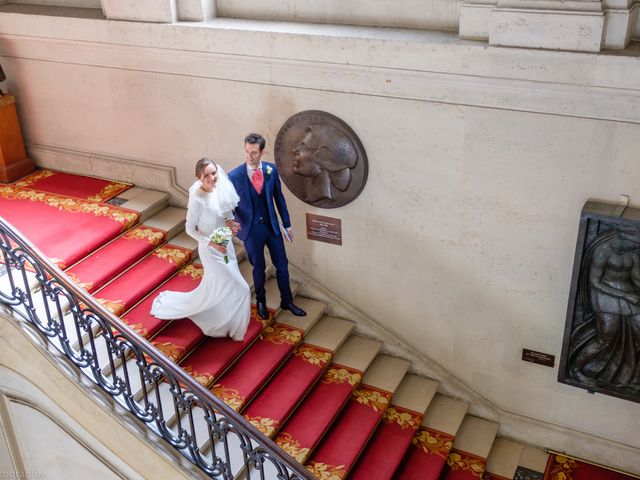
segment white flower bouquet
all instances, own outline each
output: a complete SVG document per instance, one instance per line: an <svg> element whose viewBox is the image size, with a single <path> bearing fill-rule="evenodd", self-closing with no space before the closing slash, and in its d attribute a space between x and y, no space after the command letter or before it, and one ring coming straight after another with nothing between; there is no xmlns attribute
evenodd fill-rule
<svg viewBox="0 0 640 480"><path fill-rule="evenodd" d="M231 240L233 236L232 232L230 228L225 226L226 227L220 227L214 230L210 237L211 241L219 245L226 247ZM225 263L228 263L228 256L224 254Z"/></svg>

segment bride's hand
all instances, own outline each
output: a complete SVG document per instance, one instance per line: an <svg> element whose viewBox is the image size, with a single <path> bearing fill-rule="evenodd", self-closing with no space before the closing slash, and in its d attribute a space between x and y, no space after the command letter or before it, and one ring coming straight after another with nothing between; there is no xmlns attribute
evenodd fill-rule
<svg viewBox="0 0 640 480"><path fill-rule="evenodd" d="M232 230L233 235L237 235L237 234L240 229L240 224L231 219L227 219L226 222L226 226Z"/></svg>
<svg viewBox="0 0 640 480"><path fill-rule="evenodd" d="M210 240L209 245L212 247L221 253L221 254L226 255L227 253L227 247L216 243Z"/></svg>

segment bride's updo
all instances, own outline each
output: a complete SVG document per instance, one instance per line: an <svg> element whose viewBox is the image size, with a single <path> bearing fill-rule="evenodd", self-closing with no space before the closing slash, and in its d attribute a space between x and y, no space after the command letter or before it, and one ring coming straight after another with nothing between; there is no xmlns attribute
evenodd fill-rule
<svg viewBox="0 0 640 480"><path fill-rule="evenodd" d="M216 172L218 169L218 167L214 161L206 157L204 157L197 161L195 168L195 175L197 179L201 179L200 178L203 173L205 168L209 165L214 165L216 168Z"/></svg>

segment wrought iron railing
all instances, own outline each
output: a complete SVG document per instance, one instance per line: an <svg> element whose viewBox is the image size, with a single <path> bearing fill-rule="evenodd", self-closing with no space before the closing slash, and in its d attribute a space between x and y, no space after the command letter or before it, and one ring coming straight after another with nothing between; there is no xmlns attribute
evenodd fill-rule
<svg viewBox="0 0 640 480"><path fill-rule="evenodd" d="M306 469L282 452L272 440L262 434L239 414L225 404L147 341L70 280L64 273L13 227L0 217L0 247L4 264L0 272L0 303L12 309L15 315L32 326L73 365L89 379L190 461L212 478L232 479L237 477L287 480L315 478Z"/></svg>

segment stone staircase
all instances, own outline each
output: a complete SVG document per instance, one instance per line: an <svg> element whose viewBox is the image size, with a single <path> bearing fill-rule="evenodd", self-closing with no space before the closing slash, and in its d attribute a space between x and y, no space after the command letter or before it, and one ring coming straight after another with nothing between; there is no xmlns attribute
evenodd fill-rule
<svg viewBox="0 0 640 480"><path fill-rule="evenodd" d="M267 302L274 319L265 322L254 315L244 342L205 337L188 319L165 323L149 315L150 304L162 289L189 291L197 285L201 269L197 262L197 243L184 233L185 210L169 206L167 194L133 187L109 202L141 213L140 223L67 269L66 273L104 305L255 426L320 479L352 478L361 480L381 478L450 480L477 477L502 479L541 478L548 457L542 450L498 437L499 424L467 414L468 403L437 392L439 382L410 373L410 362L382 353L382 342L354 334L352 320L325 315L326 304L313 298L297 296L295 302L309 312L304 318L279 310L279 292L274 278L267 280ZM128 379L137 400L156 394L164 399L166 426L175 430L186 421L173 408L171 388L165 383L150 387L134 375ZM193 416L199 451L212 457L221 448L208 434L205 412L195 406ZM133 359L109 364L108 342L102 340L96 327L95 351L104 373L134 371ZM258 478L257 471L246 471L240 450L229 445L236 477ZM77 331L76 350L92 340L79 330L63 304L64 325L68 332ZM235 247L244 279L252 286L251 268L241 244ZM138 237L153 238L146 248L126 249L126 255L117 255L124 243ZM265 465L267 478L276 478L277 473ZM0 288L8 280L6 275L0 278ZM295 296L299 285L291 285Z"/></svg>

